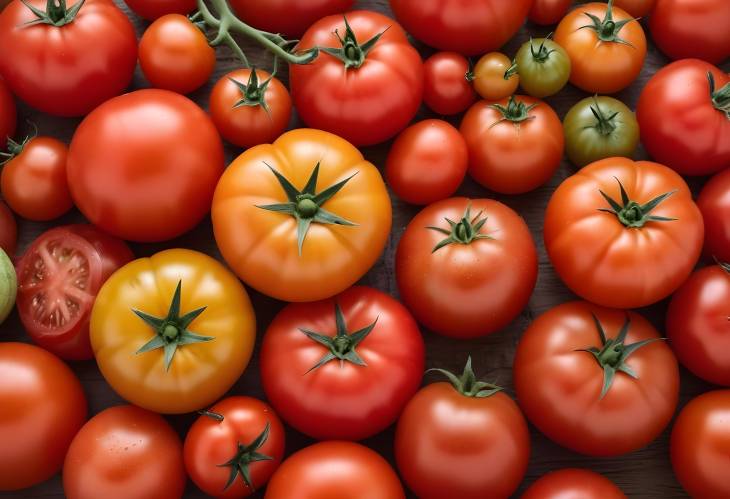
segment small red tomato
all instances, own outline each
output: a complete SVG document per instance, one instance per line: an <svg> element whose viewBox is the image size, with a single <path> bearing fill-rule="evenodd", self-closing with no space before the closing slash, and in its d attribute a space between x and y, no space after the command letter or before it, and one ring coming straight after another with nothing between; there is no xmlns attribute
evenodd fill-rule
<svg viewBox="0 0 730 499"><path fill-rule="evenodd" d="M196 0L123 0L127 5L135 14L148 20L153 21L167 14L179 14L186 15L195 9L196 5Z"/></svg>
<svg viewBox="0 0 730 499"><path fill-rule="evenodd" d="M565 15L573 1L571 0L535 0L528 15L528 19L538 25L550 25L558 23Z"/></svg>
<svg viewBox="0 0 730 499"><path fill-rule="evenodd" d="M521 497L521 499L626 499L626 495L612 482L603 476L595 472L583 469L568 468L551 472L544 475L530 486Z"/></svg>
<svg viewBox="0 0 730 499"><path fill-rule="evenodd" d="M271 143L285 131L289 123L292 110L292 102L289 92L280 80L263 70L238 69L228 73L219 79L211 92L209 105L211 117L220 134L231 143L246 148L265 143Z"/></svg>
<svg viewBox="0 0 730 499"><path fill-rule="evenodd" d="M411 204L425 205L452 196L464 180L468 164L468 157L466 143L458 130L445 121L430 119L414 124L403 131L393 144L387 157L385 175L388 184L399 198Z"/></svg>
<svg viewBox="0 0 730 499"><path fill-rule="evenodd" d="M3 79L0 77L0 150L5 148L6 140L14 135L16 129L17 111L14 99Z"/></svg>
<svg viewBox="0 0 730 499"><path fill-rule="evenodd" d="M476 99L476 94L469 80L469 63L465 57L455 52L437 52L424 62L424 90L423 99L427 106L436 113L444 115L451 115L465 111Z"/></svg>
<svg viewBox="0 0 730 499"><path fill-rule="evenodd" d="M12 257L15 252L17 244L17 225L13 214L4 202L0 201L0 248L4 250L8 256Z"/></svg>
<svg viewBox="0 0 730 499"><path fill-rule="evenodd" d="M715 258L723 262L730 262L730 169L726 169L712 177L704 186L697 200L697 204L703 216L705 231L704 251L707 256Z"/></svg>

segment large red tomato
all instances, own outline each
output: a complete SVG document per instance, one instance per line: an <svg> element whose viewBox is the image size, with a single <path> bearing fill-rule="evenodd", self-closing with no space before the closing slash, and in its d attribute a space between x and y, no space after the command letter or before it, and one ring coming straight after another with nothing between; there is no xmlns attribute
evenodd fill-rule
<svg viewBox="0 0 730 499"><path fill-rule="evenodd" d="M678 402L679 376L677 362L672 352L651 324L637 313L604 308L584 302L569 302L551 309L532 323L523 335L517 348L513 370L513 377L518 400L528 419L544 434L561 445L577 452L593 456L616 456L642 448L656 438L670 421Z"/></svg>
<svg viewBox="0 0 730 499"><path fill-rule="evenodd" d="M423 88L423 67L419 53L410 45L405 32L393 19L372 11L352 11L344 16L334 15L320 20L309 28L297 46L302 50L317 46L321 49L318 57L311 64L290 66L290 86L296 109L305 123L311 127L332 132L359 146L376 144L392 137L406 126L416 114L421 103Z"/></svg>
<svg viewBox="0 0 730 499"><path fill-rule="evenodd" d="M717 172L730 166L730 76L711 64L695 59L677 61L664 67L652 76L642 91L637 106L637 118L640 128L641 140L649 154L656 160L685 175L705 175Z"/></svg>
<svg viewBox="0 0 730 499"><path fill-rule="evenodd" d="M521 217L508 207L494 200L482 199L452 198L427 206L409 224L399 243L396 256L396 276L401 297L417 319L431 330L456 338L473 338L498 331L514 319L526 306L535 285L537 274L537 253L527 225Z"/></svg>
<svg viewBox="0 0 730 499"><path fill-rule="evenodd" d="M700 499L716 499L730 497L730 480L728 480L728 456L730 456L730 427L728 423L730 412L730 390L717 390L702 394L691 401L682 409L673 428L671 438L671 460L675 474L680 483L692 497Z"/></svg>
<svg viewBox="0 0 730 499"><path fill-rule="evenodd" d="M133 26L123 12L110 0L86 0L76 13L71 5L53 0L27 0L27 5L20 0L13 0L0 15L0 45L3 49L3 55L0 59L0 72L13 93L33 107L50 114L62 116L80 116L86 114L103 102L123 92L131 82L137 59L137 41ZM38 14L31 10L31 6L38 9Z"/></svg>
<svg viewBox="0 0 730 499"><path fill-rule="evenodd" d="M697 200L697 204L703 216L705 231L704 251L707 256L715 258L723 262L730 262L730 168L719 172L705 184Z"/></svg>
<svg viewBox="0 0 730 499"><path fill-rule="evenodd" d="M333 298L316 302L288 305L272 321L263 340L260 359L262 383L268 399L281 417L294 428L317 439L338 439L359 440L376 434L394 422L407 402L419 387L424 365L424 345L417 324L405 307L386 294L368 287L354 287Z"/></svg>
<svg viewBox="0 0 730 499"><path fill-rule="evenodd" d="M409 33L426 44L441 50L455 51L467 55L476 55L495 50L503 45L514 35L524 22L532 5L532 0L390 0L390 5L397 18Z"/></svg>
<svg viewBox="0 0 730 499"><path fill-rule="evenodd" d="M195 226L210 210L213 193L224 166L223 146L217 130L205 112L187 98L166 90L146 89L129 93L106 102L93 111L78 127L70 145L67 172L72 196L78 208L92 223L123 239L148 242L165 240L178 236Z"/></svg>
<svg viewBox="0 0 730 499"><path fill-rule="evenodd" d="M564 181L553 194L546 211L544 227L544 240L549 257L558 274L571 290L585 299L601 305L619 308L636 308L654 303L670 295L690 274L700 255L703 237L702 217L684 180L669 168L656 163L613 157L592 163Z"/></svg>
<svg viewBox="0 0 730 499"><path fill-rule="evenodd" d="M626 499L626 495L612 482L600 474L584 469L569 468L551 472L544 475L530 486L521 497L521 499Z"/></svg>
<svg viewBox="0 0 730 499"><path fill-rule="evenodd" d="M150 21L152 21L167 14L179 14L186 15L195 9L196 5L196 0L124 0L128 7L136 14Z"/></svg>
<svg viewBox="0 0 730 499"><path fill-rule="evenodd" d="M275 33L280 33L292 37L299 37L316 21L327 16L344 12L352 7L354 0L260 0L256 1L246 0L230 0L231 7L242 20L256 28Z"/></svg>
<svg viewBox="0 0 730 499"><path fill-rule="evenodd" d="M87 408L86 399L80 383L71 370L55 356L35 346L21 343L1 342L0 350L0 443L0 491L12 491L32 486L49 478L60 470L67 450L74 436L85 421Z"/></svg>
<svg viewBox="0 0 730 499"><path fill-rule="evenodd" d="M14 98L8 89L6 84L2 78L0 78L0 150L4 149L6 144L7 139L13 136L16 130L17 112Z"/></svg>
<svg viewBox="0 0 730 499"><path fill-rule="evenodd" d="M448 377L451 383L442 382L431 384L419 391L409 402L399 420L395 440L395 453L398 467L406 483L422 499L439 499L451 497L463 499L508 498L520 483L526 471L530 452L529 434L527 424L516 403L497 386L477 380L469 358L461 377L440 369L435 369Z"/></svg>

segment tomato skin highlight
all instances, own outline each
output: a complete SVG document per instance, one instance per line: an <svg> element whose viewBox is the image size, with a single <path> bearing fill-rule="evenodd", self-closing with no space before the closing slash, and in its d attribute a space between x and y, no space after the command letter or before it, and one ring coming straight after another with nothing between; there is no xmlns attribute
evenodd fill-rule
<svg viewBox="0 0 730 499"><path fill-rule="evenodd" d="M476 99L476 93L467 78L467 74L470 70L468 60L463 56L454 52L437 52L424 61L424 88L423 99L427 106L437 114L448 115L457 114L466 110Z"/></svg>
<svg viewBox="0 0 730 499"><path fill-rule="evenodd" d="M521 499L563 499L567 498L594 499L626 499L626 495L612 482L603 476L587 469L568 468L546 473L530 486L521 497Z"/></svg>
<svg viewBox="0 0 730 499"><path fill-rule="evenodd" d="M702 213L705 229L704 253L706 257L715 258L721 262L730 262L730 169L726 169L713 176L704 186L697 200L697 205Z"/></svg>
<svg viewBox="0 0 730 499"><path fill-rule="evenodd" d="M0 149L4 149L6 145L7 139L11 137L15 134L17 121L17 111L15 101L13 96L10 92L4 80L0 76Z"/></svg>
<svg viewBox="0 0 730 499"><path fill-rule="evenodd" d="M124 0L124 3L137 15L149 21L153 21L167 14L177 14L186 15L193 11L196 7L196 0Z"/></svg>
<svg viewBox="0 0 730 499"><path fill-rule="evenodd" d="M352 6L355 0L271 0L261 1L239 0L231 0L230 4L237 16L249 24L259 29L274 33L282 33L294 38L300 38L311 25L324 17L348 11Z"/></svg>

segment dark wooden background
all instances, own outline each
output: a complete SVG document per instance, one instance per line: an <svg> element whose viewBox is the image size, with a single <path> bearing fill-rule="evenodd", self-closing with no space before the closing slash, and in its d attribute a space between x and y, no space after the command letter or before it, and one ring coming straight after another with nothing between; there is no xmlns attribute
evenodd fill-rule
<svg viewBox="0 0 730 499"><path fill-rule="evenodd" d="M561 282L549 263L542 240L542 230L544 211L551 194L559 183L575 170L565 161L548 184L530 193L517 196L496 196L467 178L457 194L466 196L496 198L513 208L526 219L539 251L539 278L527 309L504 330L482 339L471 341L456 341L423 331L427 349L427 366L460 370L468 354L472 355L477 373L504 386L512 395L511 367L516 346L522 332L534 317L574 297ZM567 450L552 442L532 428L532 449L529 468L518 494L545 472L566 467L585 467L601 473L618 484L630 498L672 498L687 497L674 478L668 454L669 428L656 440L646 448L621 457L606 459L587 458ZM398 296L394 275L394 252L404 228L418 210L393 197L393 230L384 254L361 282ZM258 324L257 350L243 376L230 391L228 395L241 394L264 398L259 379L258 350L260 339L273 316L284 304L250 290L256 311ZM72 363L72 367L84 386L92 415L110 406L125 403L107 384L99 372L94 361ZM210 220L206 219L198 227L178 239L161 244L131 245L139 258L169 247L193 248L221 259L213 238ZM20 120L27 119L37 124L40 134L53 136L69 142L79 120L48 117L19 103ZM647 58L641 75L630 87L616 96L633 109L647 79L669 61L650 43ZM19 220L19 254L42 232L51 226L84 221L76 210L56 222L43 224ZM211 82L189 96L206 109L210 90L217 79L239 65L227 49L218 49L218 65ZM32 498L41 497L63 497L61 478L57 476L42 484L20 492L0 494L0 497ZM502 50L511 57L527 38L547 35L553 28L535 26L528 22ZM570 85L557 95L547 100L562 118L571 106L586 95ZM712 388L682 369L680 407L693 397ZM393 432L392 428L363 442L379 452L394 464L392 449ZM29 341L15 313L0 328L2 341ZM364 149L365 156L376 165L382 168L390 143ZM666 301L641 311L662 331L666 305ZM310 444L312 440L292 430L287 431L287 454ZM243 43L249 58L259 67L270 67L271 61L259 48ZM379 11L392 16L386 0L358 0L355 7ZM168 417L183 439L195 415ZM117 0L133 21L140 36L146 25ZM189 481L185 497L196 498L205 496ZM138 68L132 88L148 87ZM226 150L228 162L242 151L229 145ZM415 120L433 116L424 106ZM425 58L433 49L415 43ZM690 182L696 193L704 179L694 179ZM305 126L294 115L291 128ZM286 67L278 75L287 83ZM645 152L640 149L635 158L647 158ZM446 118L457 126L461 117ZM730 70L727 60L723 70Z"/></svg>

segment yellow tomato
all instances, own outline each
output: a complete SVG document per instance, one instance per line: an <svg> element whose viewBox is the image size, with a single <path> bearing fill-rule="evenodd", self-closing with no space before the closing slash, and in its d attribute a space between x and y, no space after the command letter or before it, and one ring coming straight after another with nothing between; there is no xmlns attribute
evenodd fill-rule
<svg viewBox="0 0 730 499"><path fill-rule="evenodd" d="M359 150L345 140L331 133L310 129L296 129L284 134L272 144L263 144L249 149L232 162L220 180L215 192L212 209L212 218L216 241L225 260L243 281L265 294L283 300L295 302L320 300L333 296L352 285L369 270L379 257L389 237L392 216L389 196L378 169L363 158Z"/></svg>
<svg viewBox="0 0 730 499"><path fill-rule="evenodd" d="M239 378L249 361L255 340L255 316L247 294L240 282L221 263L199 252L182 249L171 249L156 254L151 257L138 259L122 267L109 278L98 293L92 312L90 326L90 339L99 368L106 380L118 394L133 404L159 413L184 413L208 407L225 393Z"/></svg>

